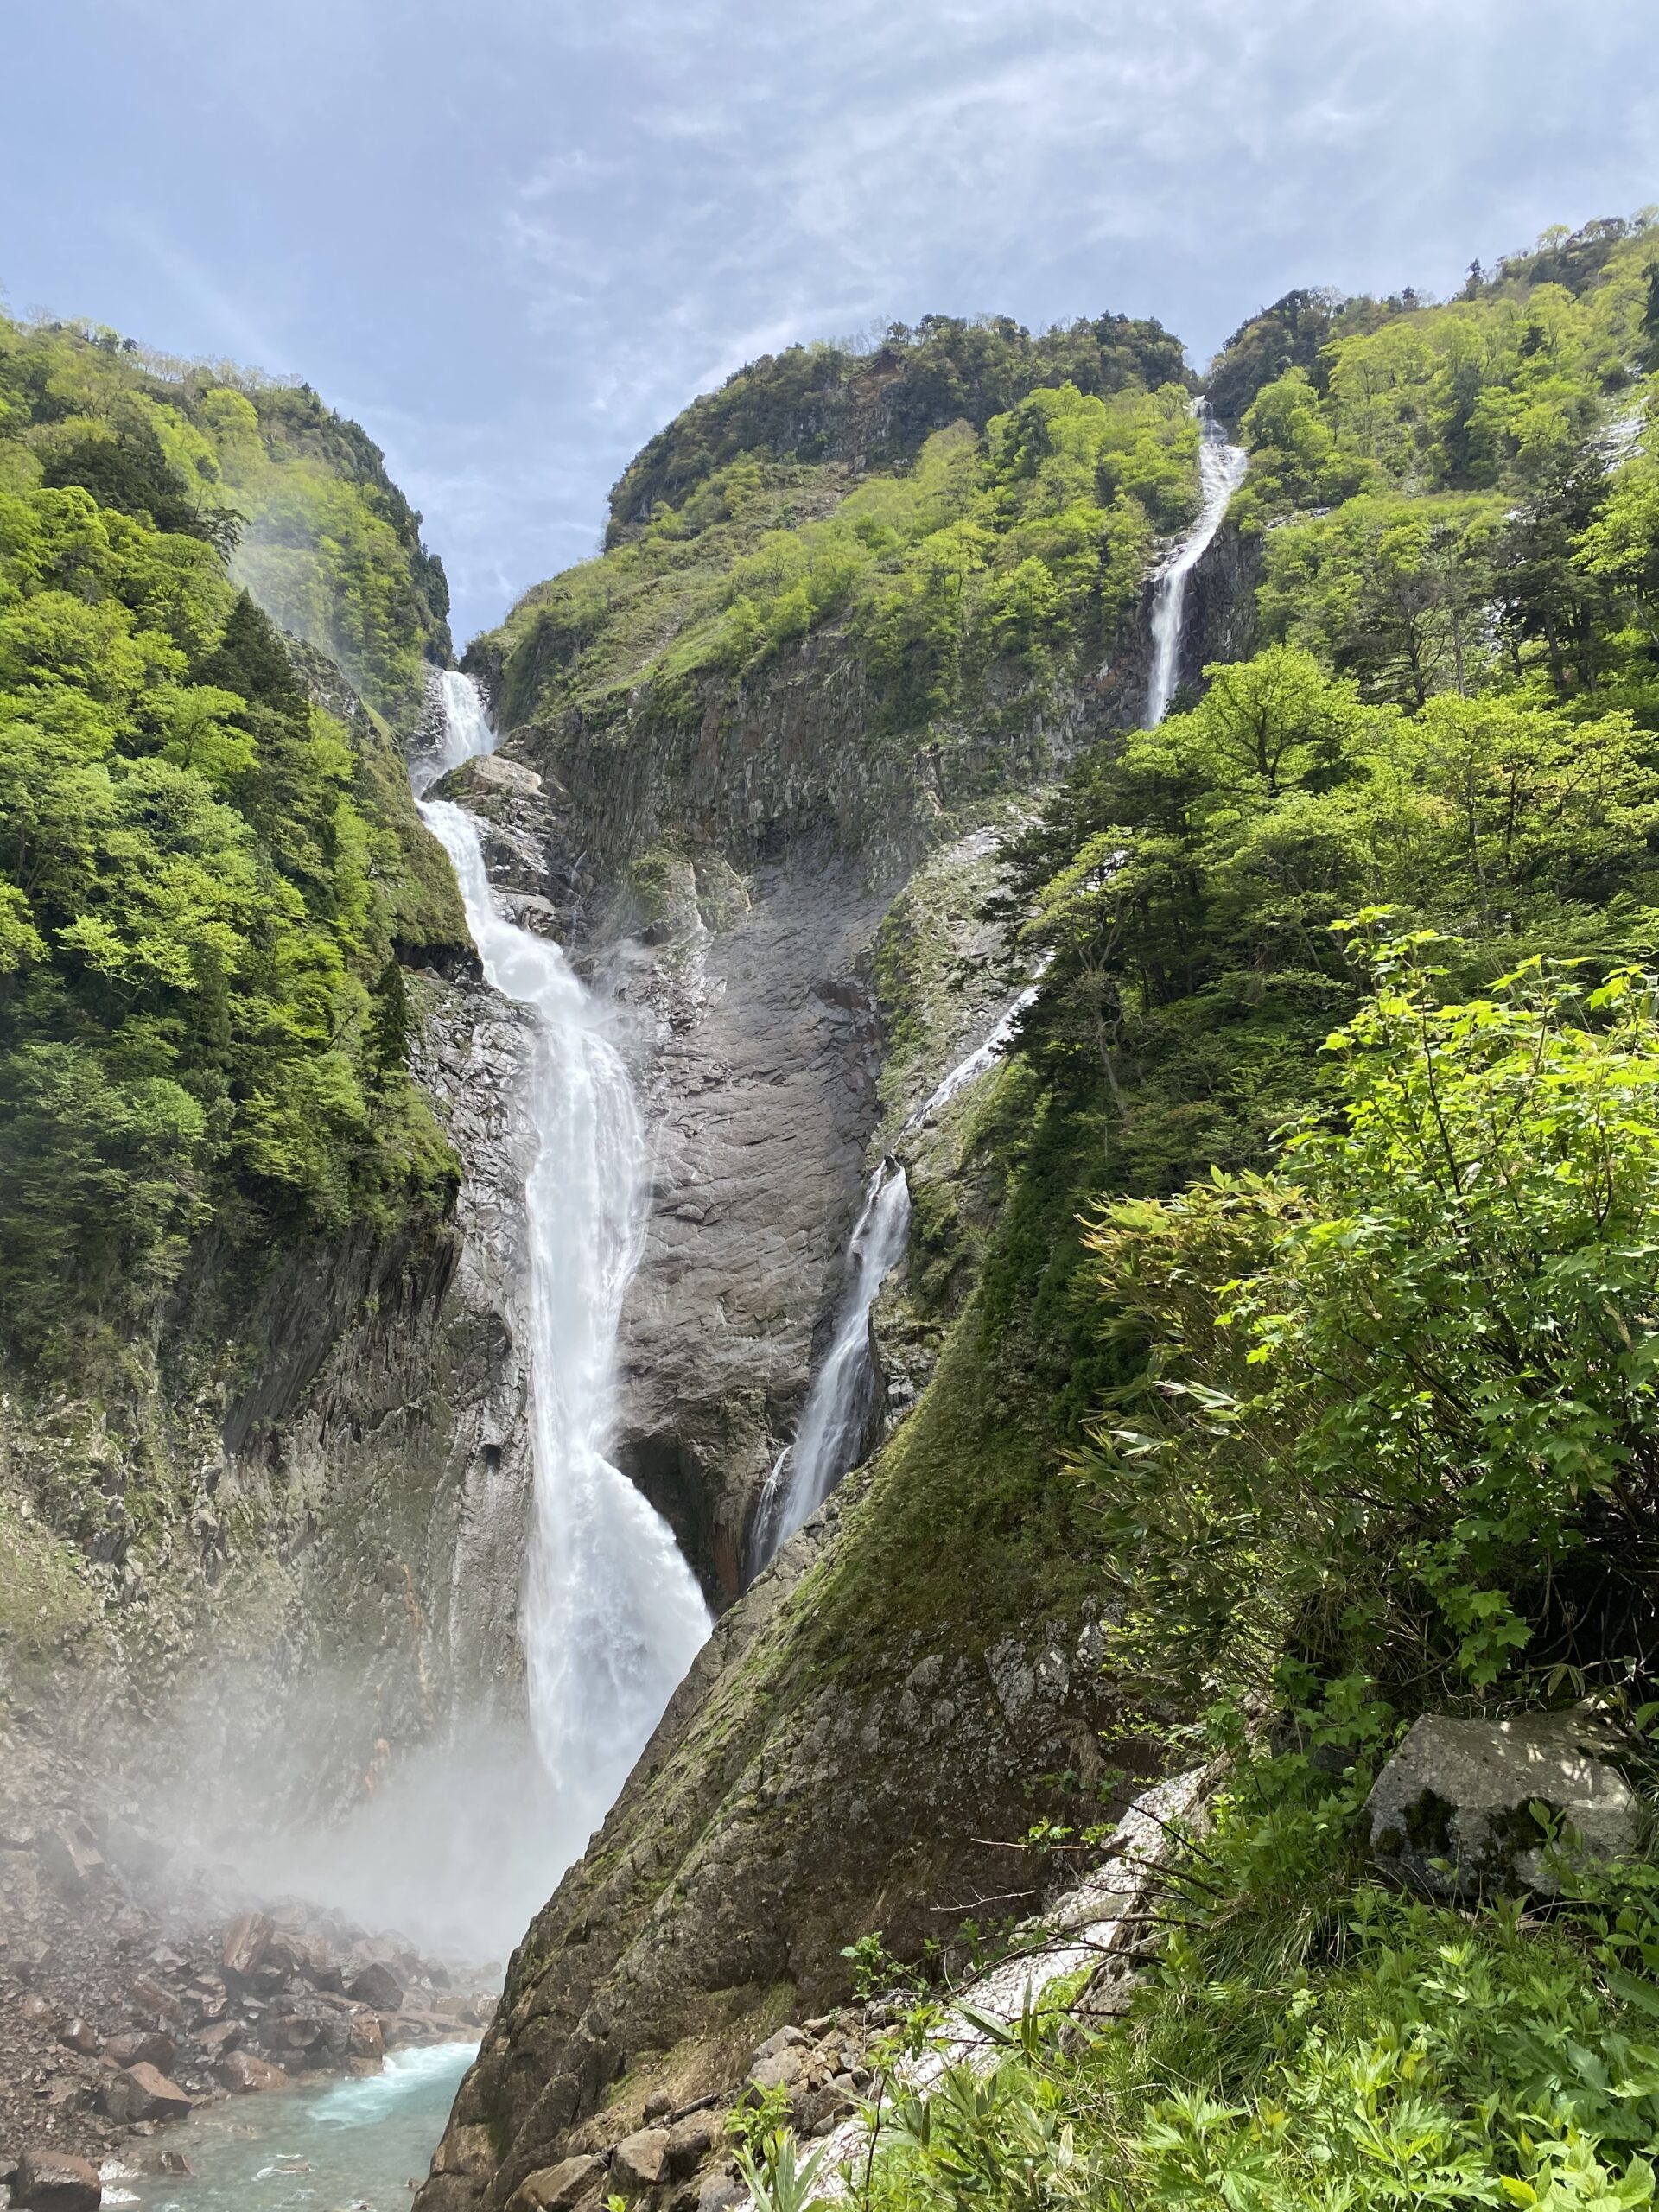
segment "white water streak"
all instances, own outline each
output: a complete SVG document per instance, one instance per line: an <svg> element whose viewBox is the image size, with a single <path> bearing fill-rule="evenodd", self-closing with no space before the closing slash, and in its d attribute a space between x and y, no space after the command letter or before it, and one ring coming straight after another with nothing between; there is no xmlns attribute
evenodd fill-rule
<svg viewBox="0 0 1659 2212"><path fill-rule="evenodd" d="M905 1170L896 1161L884 1160L871 1176L849 1247L849 1265L830 1348L812 1381L793 1443L775 1464L758 1505L750 1549L755 1571L816 1511L860 1456L872 1408L874 1374L870 1345L870 1314L883 1282L905 1250L911 1205ZM787 1482L781 1482L787 1459Z"/></svg>
<svg viewBox="0 0 1659 2212"><path fill-rule="evenodd" d="M1203 400L1195 403L1201 434L1199 457L1201 505L1197 520L1156 572L1154 581L1151 625L1154 653L1144 726L1155 728L1166 714L1178 685L1186 585L1192 572L1216 536L1232 497L1243 480L1248 463L1244 450L1230 443Z"/></svg>
<svg viewBox="0 0 1659 2212"><path fill-rule="evenodd" d="M857 1460L868 1424L875 1382L870 1343L870 1315L884 1281L906 1250L910 1217L909 1185L902 1166L889 1157L871 1175L849 1246L849 1268L830 1349L812 1380L795 1440L777 1457L756 1503L747 1548L747 1578L752 1580L791 1534L806 1522ZM950 1100L989 1070L1006 1052L1023 1013L1034 1002L1039 988L1035 979L1006 1008L983 1041L957 1063L902 1126L901 1136L917 1130Z"/></svg>
<svg viewBox="0 0 1659 2212"><path fill-rule="evenodd" d="M615 1349L624 1297L641 1251L645 1221L644 1138L630 1080L594 1004L556 945L505 920L491 894L477 819L452 801L429 800L420 811L450 854L487 981L531 1010L536 1026L529 1102L539 1148L524 1193L531 1258L531 1379L535 1491L519 1622L537 1749L559 1790L559 1866L573 1861L604 1816L709 1627L708 1610L667 1525L605 1455L613 1416ZM453 671L443 676L447 739L434 776L493 746L476 686Z"/></svg>

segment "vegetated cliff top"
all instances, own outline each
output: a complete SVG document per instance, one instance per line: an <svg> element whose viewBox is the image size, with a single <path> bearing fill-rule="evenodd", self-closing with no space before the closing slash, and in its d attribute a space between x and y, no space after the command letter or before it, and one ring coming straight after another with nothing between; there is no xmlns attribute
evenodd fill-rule
<svg viewBox="0 0 1659 2212"><path fill-rule="evenodd" d="M1294 288L1241 324L1209 366L1203 391L1217 414L1228 422L1237 423L1264 386L1298 367L1323 391L1338 346L1395 320L1434 312L1440 305L1432 296L1408 286L1389 296L1349 296L1330 287ZM1525 302L1538 287L1554 286L1580 299L1602 283L1648 231L1652 211L1643 210L1631 219L1603 217L1570 232L1566 226L1552 226L1530 249L1503 256L1489 271L1472 263L1459 297L1461 302Z"/></svg>
<svg viewBox="0 0 1659 2212"><path fill-rule="evenodd" d="M758 362L690 408L645 448L618 486L607 550L528 592L498 630L469 647L468 664L490 676L505 727L575 716L589 730L723 725L752 682L777 663L789 668L822 637L840 664L855 664L869 686L868 730L952 743L1039 717L1034 700L1115 658L1124 646L1159 541L1182 528L1196 506L1198 431L1191 415L1192 383L1178 341L1158 324L1107 315L1033 337L1008 319L969 322L931 316L913 332L896 327L873 354L804 346Z"/></svg>
<svg viewBox="0 0 1659 2212"><path fill-rule="evenodd" d="M156 528L203 537L226 554L233 573L279 625L336 659L370 705L396 719L418 706L423 664L449 663L448 589L442 563L420 540L421 518L388 474L381 450L359 425L328 409L308 385L289 385L232 364L185 361L152 352L100 325L46 321L25 324L0 317L0 489L80 485L116 511L147 517Z"/></svg>
<svg viewBox="0 0 1659 2212"><path fill-rule="evenodd" d="M1071 383L1086 394L1108 395L1134 384L1147 389L1190 381L1180 340L1154 321L1104 314L1033 334L1008 317L925 315L914 328L895 322L872 352L860 353L836 343L799 344L744 365L717 391L697 398L641 449L611 493L607 546L650 522L660 506L679 506L689 492L741 454L805 463L842 461L857 469L889 467L917 455L929 435L964 419L978 430L1036 388Z"/></svg>
<svg viewBox="0 0 1659 2212"><path fill-rule="evenodd" d="M0 1188L0 1348L70 1368L153 1321L194 1238L210 1229L246 1249L363 1224L389 1236L430 1217L449 1193L454 1160L410 1077L401 959L444 958L468 944L454 878L415 812L396 740L323 655L336 654L376 706L405 715L423 694L424 656L448 657L442 577L370 442L308 393L147 358L109 332L0 322L0 1148L11 1171Z"/></svg>

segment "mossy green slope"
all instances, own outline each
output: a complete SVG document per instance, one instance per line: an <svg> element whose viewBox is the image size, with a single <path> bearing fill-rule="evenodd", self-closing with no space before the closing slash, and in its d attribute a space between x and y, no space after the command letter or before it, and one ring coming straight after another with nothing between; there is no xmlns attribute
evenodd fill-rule
<svg viewBox="0 0 1659 2212"><path fill-rule="evenodd" d="M447 654L442 577L363 433L328 415L311 394L149 359L104 331L0 323L0 1094L7 1161L0 1210L9 1349L61 1365L153 1316L190 1242L211 1224L241 1245L366 1224L389 1234L447 1204L454 1163L404 1065L406 1011L399 959L457 958L467 945L463 917L442 856L413 812L396 741L376 707L407 717L422 697L423 656ZM290 652L241 581L245 575L311 643ZM369 696L362 704L320 647L337 653Z"/></svg>

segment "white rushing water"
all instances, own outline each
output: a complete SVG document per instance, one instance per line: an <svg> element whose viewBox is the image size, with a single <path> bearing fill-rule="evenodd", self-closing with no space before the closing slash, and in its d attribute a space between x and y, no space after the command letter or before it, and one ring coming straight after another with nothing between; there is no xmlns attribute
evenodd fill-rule
<svg viewBox="0 0 1659 2212"><path fill-rule="evenodd" d="M450 854L487 981L533 1013L536 1033L529 1103L538 1151L525 1191L531 1266L531 1376L535 1491L520 1614L532 1730L557 1796L556 1874L577 1856L605 1815L710 1625L696 1582L666 1524L605 1454L613 1414L615 1348L624 1297L641 1250L645 1218L644 1137L632 1085L597 1006L555 943L515 926L498 911L486 872L478 821L454 802L423 799L420 811ZM476 687L464 675L445 674L446 744L427 781L494 743Z"/></svg>
<svg viewBox="0 0 1659 2212"><path fill-rule="evenodd" d="M910 1202L906 1172L897 1161L885 1158L870 1178L849 1244L847 1273L829 1350L813 1377L794 1440L773 1465L757 1504L747 1548L750 1579L811 1516L858 1459L868 1425L875 1381L870 1347L870 1313L885 1280L903 1253L909 1231Z"/></svg>
<svg viewBox="0 0 1659 2212"><path fill-rule="evenodd" d="M747 1548L747 1579L751 1580L817 1510L857 1460L868 1426L875 1382L870 1341L870 1316L884 1281L904 1254L909 1231L910 1197L904 1167L887 1157L871 1175L849 1244L849 1266L830 1348L812 1380L795 1439L776 1459L758 1500ZM914 1131L957 1094L988 1071L1008 1048L1020 1016L1038 996L1035 979L1006 1008L982 1042L954 1065L926 1100L906 1118L900 1135Z"/></svg>
<svg viewBox="0 0 1659 2212"><path fill-rule="evenodd" d="M1232 496L1243 480L1248 460L1243 449L1230 443L1204 400L1194 403L1201 433L1199 456L1201 504L1197 520L1156 572L1154 580L1151 626L1154 652L1144 726L1154 728L1165 717L1177 687L1186 585L1192 570L1216 536Z"/></svg>

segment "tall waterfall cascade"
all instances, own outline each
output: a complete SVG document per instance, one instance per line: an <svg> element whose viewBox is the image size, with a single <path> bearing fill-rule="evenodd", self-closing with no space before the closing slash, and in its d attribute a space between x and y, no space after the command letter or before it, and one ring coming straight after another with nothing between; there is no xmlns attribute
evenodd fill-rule
<svg viewBox="0 0 1659 2212"><path fill-rule="evenodd" d="M1166 714L1178 685L1187 583L1192 573L1215 537L1234 493L1243 481L1249 461L1243 449L1230 442L1202 398L1193 404L1202 435L1199 450L1200 507L1195 522L1160 567L1154 576L1151 616L1153 660L1144 719L1145 728L1156 728Z"/></svg>
<svg viewBox="0 0 1659 2212"><path fill-rule="evenodd" d="M558 1870L575 1860L612 1803L711 1624L699 1588L666 1523L606 1455L614 1409L614 1357L624 1299L642 1249L645 1224L645 1142L628 1071L606 1033L604 1010L578 980L557 944L511 924L498 909L486 874L479 821L461 804L423 796L438 777L495 743L476 685L453 671L442 676L445 726L442 752L417 779L421 815L449 853L487 982L530 1011L534 1026L528 1105L537 1147L525 1191L529 1249L534 1498L521 1598L520 1630L535 1745L556 1788Z"/></svg>

